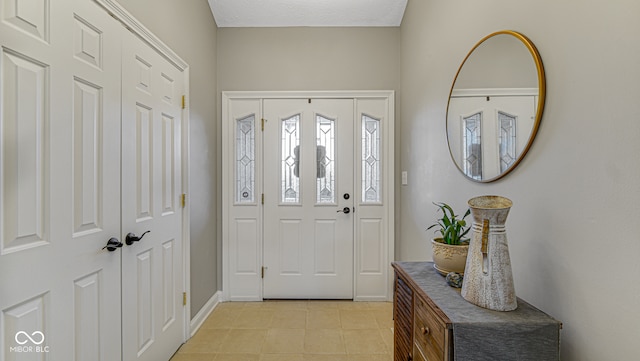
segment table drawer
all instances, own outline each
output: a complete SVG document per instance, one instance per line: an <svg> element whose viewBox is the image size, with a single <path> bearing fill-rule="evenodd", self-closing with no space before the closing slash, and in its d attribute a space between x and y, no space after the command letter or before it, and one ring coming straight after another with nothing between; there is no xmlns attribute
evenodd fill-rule
<svg viewBox="0 0 640 361"><path fill-rule="evenodd" d="M414 319L414 343L422 352L428 361L444 360L445 338L445 326L435 315L431 308L420 298L416 296L415 300Z"/></svg>

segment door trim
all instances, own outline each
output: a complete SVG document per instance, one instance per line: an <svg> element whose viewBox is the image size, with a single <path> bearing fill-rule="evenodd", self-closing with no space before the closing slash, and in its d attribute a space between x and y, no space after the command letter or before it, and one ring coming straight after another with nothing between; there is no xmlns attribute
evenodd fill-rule
<svg viewBox="0 0 640 361"><path fill-rule="evenodd" d="M386 117L388 121L384 123L383 163L383 198L386 205L384 235L387 243L382 251L387 265L382 271L386 280L385 291L378 294L370 294L362 293L358 286L358 254L354 248L354 271L353 292L355 301L390 301L392 297L393 274L390 270L390 263L394 258L395 240L394 219L395 205L394 190L394 154L395 92L390 90L370 91L222 91L222 110L221 114L222 126L222 258L222 301L242 300L247 301L261 301L263 293L261 281L259 289L244 295L238 296L230 293L231 284L230 237L230 210L233 205L230 195L234 194L233 189L233 162L231 158L233 154L233 137L230 136L233 131L230 120L231 103L236 100L250 100L259 101L260 115L256 114L256 119L263 114L262 101L266 99L354 99L355 103L354 114L358 108L358 101L373 100L386 100ZM358 226L354 224L354 247L358 246ZM262 260L262 239L260 239L257 252ZM260 165L255 172L263 172ZM260 184L260 194L262 191L262 184ZM260 213L260 219L264 218Z"/></svg>
<svg viewBox="0 0 640 361"><path fill-rule="evenodd" d="M189 81L190 67L186 62L116 1L112 0L93 0L115 19L122 23L124 27L142 39L183 73L185 103L182 113L182 188L181 193L187 194L186 204L189 205L189 180L190 158L190 142L189 123L190 107ZM188 301L191 294L190 289L190 207L185 206L183 210L182 224L183 248L183 279L184 291L188 296ZM184 308L183 342L191 336L191 321L190 301Z"/></svg>
<svg viewBox="0 0 640 361"><path fill-rule="evenodd" d="M189 65L169 47L156 36L116 1L112 0L93 0L101 6L114 18L122 23L127 28L146 42L179 69L183 71L189 67Z"/></svg>

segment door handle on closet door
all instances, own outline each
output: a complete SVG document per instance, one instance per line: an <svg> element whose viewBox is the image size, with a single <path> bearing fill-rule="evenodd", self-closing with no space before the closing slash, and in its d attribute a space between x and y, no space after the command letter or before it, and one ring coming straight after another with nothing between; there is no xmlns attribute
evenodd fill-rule
<svg viewBox="0 0 640 361"><path fill-rule="evenodd" d="M122 247L123 245L117 238L113 237L109 239L106 245L102 248L104 251L105 247L109 252L113 252L114 251L118 248Z"/></svg>
<svg viewBox="0 0 640 361"><path fill-rule="evenodd" d="M351 212L351 209L349 207L345 207L341 210L336 211L339 213L339 212L343 212L343 213L347 214Z"/></svg>
<svg viewBox="0 0 640 361"><path fill-rule="evenodd" d="M137 242L141 240L144 236L145 234L150 233L150 230L149 230L145 232L139 237L138 237L133 233L129 233L126 235L125 242L127 245L131 245L135 242Z"/></svg>

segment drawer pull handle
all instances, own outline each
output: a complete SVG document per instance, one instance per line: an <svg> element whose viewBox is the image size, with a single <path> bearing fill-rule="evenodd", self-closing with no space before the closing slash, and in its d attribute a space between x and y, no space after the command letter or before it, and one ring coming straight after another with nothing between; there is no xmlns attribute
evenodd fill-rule
<svg viewBox="0 0 640 361"><path fill-rule="evenodd" d="M423 335L428 335L430 332L429 328L427 327L423 327L420 329Z"/></svg>

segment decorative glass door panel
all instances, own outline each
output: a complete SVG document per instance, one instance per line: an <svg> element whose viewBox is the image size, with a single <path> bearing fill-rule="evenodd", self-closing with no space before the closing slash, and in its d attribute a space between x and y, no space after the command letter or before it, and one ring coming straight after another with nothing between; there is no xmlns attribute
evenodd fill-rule
<svg viewBox="0 0 640 361"><path fill-rule="evenodd" d="M300 140L300 114L282 120L281 125L281 147L282 151L281 170L281 180L282 186L281 199L282 203L299 203L300 199L300 183L299 178L300 164L299 160L300 154L300 150L299 146Z"/></svg>
<svg viewBox="0 0 640 361"><path fill-rule="evenodd" d="M317 167L316 174L317 181L316 192L317 203L335 204L335 120L326 118L320 115L316 115L316 163Z"/></svg>

